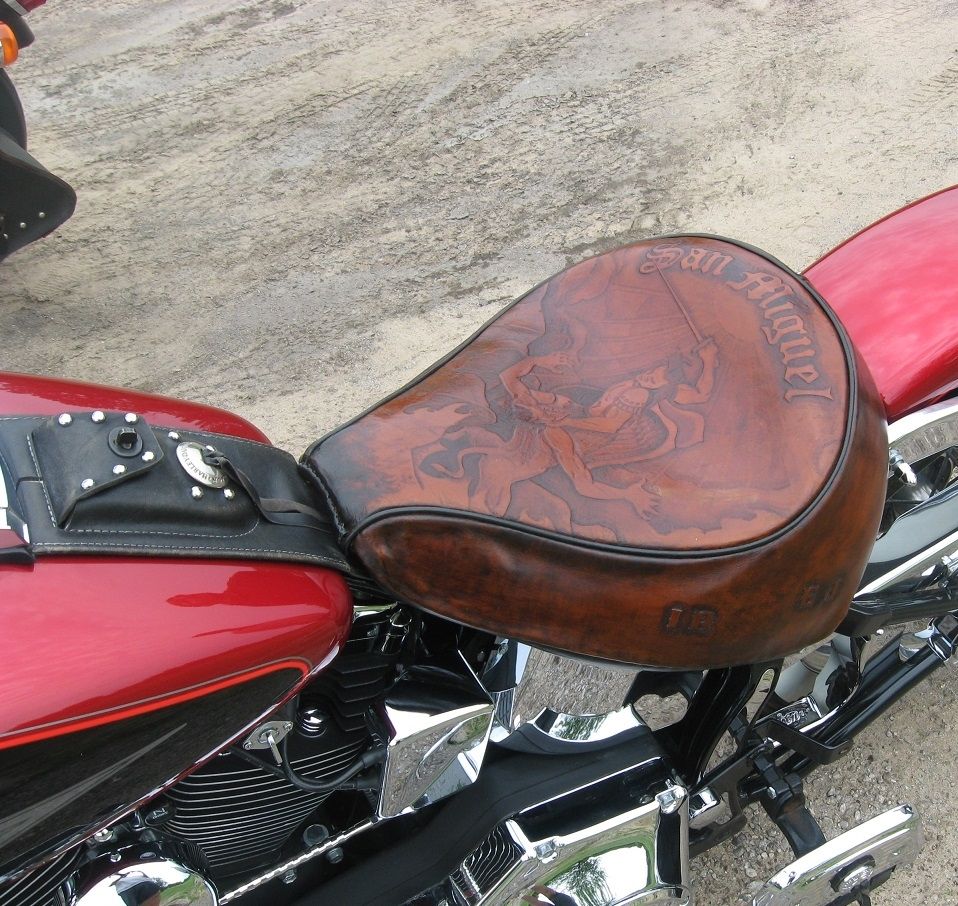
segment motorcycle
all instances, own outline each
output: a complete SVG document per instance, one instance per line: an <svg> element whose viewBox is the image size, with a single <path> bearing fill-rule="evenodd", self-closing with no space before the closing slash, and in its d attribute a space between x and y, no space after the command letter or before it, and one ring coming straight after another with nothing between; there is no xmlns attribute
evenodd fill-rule
<svg viewBox="0 0 958 906"><path fill-rule="evenodd" d="M693 858L741 830L748 805L760 804L796 854L753 898L757 904L862 902L921 846L919 817L905 804L827 841L804 803L803 778L843 756L858 733L953 655L956 641L955 373L948 329L930 341L928 327L952 308L958 189L937 194L869 228L798 276L761 251L715 237L676 236L647 240L576 265L527 294L427 373L293 460L245 420L211 407L74 382L6 374L0 385L0 573L5 591L0 756L0 901L4 905L266 902L306 904L691 903ZM571 702L575 685L596 690L588 709ZM889 637L886 629L919 620L930 627Z"/></svg>
<svg viewBox="0 0 958 906"><path fill-rule="evenodd" d="M917 330L954 306L958 186L903 208L837 247L799 276L760 250L715 236L676 235L642 241L579 263L534 288L420 377L293 459L242 418L205 405L65 380L9 374L0 377L0 579L3 589L0 755L0 905L11 906L218 904L550 904L693 903L692 859L742 829L748 805L760 805L796 855L753 896L755 905L861 903L921 849L920 817L905 803L827 841L805 802L803 778L843 757L858 734L923 679L953 659L958 638L958 409L952 336ZM591 708L569 704L582 682L597 691Z"/></svg>
<svg viewBox="0 0 958 906"><path fill-rule="evenodd" d="M17 58L20 50L33 43L34 35L23 17L46 0L0 0L0 45L2 52L0 63L0 260L28 244L47 235L69 219L75 209L76 195L68 184L44 168L27 150L27 130L23 111L18 94L6 70Z"/></svg>

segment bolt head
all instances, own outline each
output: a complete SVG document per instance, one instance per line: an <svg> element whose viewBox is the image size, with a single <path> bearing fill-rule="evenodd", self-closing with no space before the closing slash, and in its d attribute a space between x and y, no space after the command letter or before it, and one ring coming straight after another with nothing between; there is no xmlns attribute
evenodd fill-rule
<svg viewBox="0 0 958 906"><path fill-rule="evenodd" d="M235 493L231 488L226 488L223 492L224 496L227 500L231 500L235 498Z"/></svg>
<svg viewBox="0 0 958 906"><path fill-rule="evenodd" d="M285 872L282 876L282 882L288 885L292 884L296 881L297 877L297 873L294 869L290 869Z"/></svg>
<svg viewBox="0 0 958 906"><path fill-rule="evenodd" d="M841 894L849 894L859 886L870 880L873 874L874 870L871 866L866 864L856 868L843 877L837 886L836 891Z"/></svg>
<svg viewBox="0 0 958 906"><path fill-rule="evenodd" d="M198 500L202 498L204 494L203 490L198 486L194 485L191 489L191 495L194 499Z"/></svg>
<svg viewBox="0 0 958 906"><path fill-rule="evenodd" d="M120 475L124 474L127 470L125 465L120 464L116 464L112 470L114 475Z"/></svg>
<svg viewBox="0 0 958 906"><path fill-rule="evenodd" d="M151 451L147 451L141 457L142 461L147 462L152 462L155 458L155 454Z"/></svg>
<svg viewBox="0 0 958 906"><path fill-rule="evenodd" d="M555 841L551 840L547 840L538 844L535 848L535 852L538 858L542 861L549 861L555 857L558 851Z"/></svg>
<svg viewBox="0 0 958 906"><path fill-rule="evenodd" d="M122 857L120 853L112 853L109 857L110 861L114 863L120 862Z"/></svg>
<svg viewBox="0 0 958 906"><path fill-rule="evenodd" d="M171 816L171 810L166 806L161 805L148 812L144 817L145 822L149 825L154 825L162 823Z"/></svg>
<svg viewBox="0 0 958 906"><path fill-rule="evenodd" d="M325 825L319 824L311 824L303 831L303 840L307 847L311 848L319 845L326 841L330 836L330 831Z"/></svg>
<svg viewBox="0 0 958 906"><path fill-rule="evenodd" d="M59 415L57 419L59 425L64 426L69 426L72 422L72 416L68 413L64 413Z"/></svg>
<svg viewBox="0 0 958 906"><path fill-rule="evenodd" d="M685 788L677 785L673 785L655 796L662 814L671 814L678 810L687 797L687 792Z"/></svg>
<svg viewBox="0 0 958 906"><path fill-rule="evenodd" d="M91 415L91 420L95 423L102 423L106 417L104 412L100 410L95 410Z"/></svg>
<svg viewBox="0 0 958 906"><path fill-rule="evenodd" d="M93 839L97 842L100 843L108 841L112 839L114 835L113 831L107 827L98 831L93 835Z"/></svg>
<svg viewBox="0 0 958 906"><path fill-rule="evenodd" d="M180 433L173 431L168 432L168 437L172 440L176 441L180 440Z"/></svg>
<svg viewBox="0 0 958 906"><path fill-rule="evenodd" d="M331 864L338 864L344 860L344 850L340 847L335 847L327 852L326 857Z"/></svg>
<svg viewBox="0 0 958 906"><path fill-rule="evenodd" d="M124 421L129 424L135 424L138 420L138 416L134 413L126 413L124 417Z"/></svg>
<svg viewBox="0 0 958 906"><path fill-rule="evenodd" d="M22 230L26 229L27 225L25 222L20 222L19 226L21 230Z"/></svg>
<svg viewBox="0 0 958 906"><path fill-rule="evenodd" d="M46 218L46 212L42 211L38 211L38 218L42 220Z"/></svg>
<svg viewBox="0 0 958 906"><path fill-rule="evenodd" d="M81 489L85 490L89 490L93 487L95 483L92 478L86 478L81 483Z"/></svg>

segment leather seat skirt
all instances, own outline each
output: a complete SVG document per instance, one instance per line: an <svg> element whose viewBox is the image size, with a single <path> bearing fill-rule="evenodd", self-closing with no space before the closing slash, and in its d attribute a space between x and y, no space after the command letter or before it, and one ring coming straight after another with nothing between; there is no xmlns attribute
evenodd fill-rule
<svg viewBox="0 0 958 906"><path fill-rule="evenodd" d="M346 545L386 590L415 605L484 630L584 656L649 666L696 669L775 659L826 636L843 618L875 537L883 502L887 457L883 410L874 383L829 308L802 279L759 250L713 237L677 236L637 243L578 263L521 297L450 355L382 403L316 443L305 459L327 492Z"/></svg>

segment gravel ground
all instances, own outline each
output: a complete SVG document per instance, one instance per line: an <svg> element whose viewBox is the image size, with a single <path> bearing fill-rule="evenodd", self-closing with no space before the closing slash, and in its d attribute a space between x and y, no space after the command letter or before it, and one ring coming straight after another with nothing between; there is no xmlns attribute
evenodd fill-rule
<svg viewBox="0 0 958 906"><path fill-rule="evenodd" d="M958 180L958 5L947 0L889 3L843 0L707 2L338 0L56 0L30 17L39 38L12 70L27 107L33 153L76 187L80 201L74 219L52 237L3 264L0 316L6 369L71 376L200 399L240 412L294 452L428 365L519 293L581 257L656 233L705 231L742 238L800 269L842 238L900 204ZM913 803L925 817L926 846L919 863L880 891L875 903L958 904L958 822L950 798L958 755L955 671L944 671L862 737L853 754L809 785L812 808L831 834L903 801ZM748 830L694 864L698 906L733 904L789 859L782 839L757 815Z"/></svg>

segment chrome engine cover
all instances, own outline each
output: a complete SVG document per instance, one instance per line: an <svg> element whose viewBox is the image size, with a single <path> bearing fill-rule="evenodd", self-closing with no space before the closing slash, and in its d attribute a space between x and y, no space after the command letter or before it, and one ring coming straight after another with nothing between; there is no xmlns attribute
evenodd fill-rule
<svg viewBox="0 0 958 906"><path fill-rule="evenodd" d="M215 886L197 867L187 865L185 860L166 853L162 844L146 844L126 848L99 859L84 872L87 876L75 899L76 906L139 906L144 903L153 906L218 906L218 896Z"/></svg>
<svg viewBox="0 0 958 906"><path fill-rule="evenodd" d="M670 780L655 785L639 806L623 809L622 789L628 786L630 775L638 781L647 766L524 809L496 826L492 833L464 860L448 879L448 889L453 901L464 906L518 906L547 901L594 906L619 906L623 904L655 904L659 906L689 906L692 900L689 876L688 833L689 800L685 789Z"/></svg>

